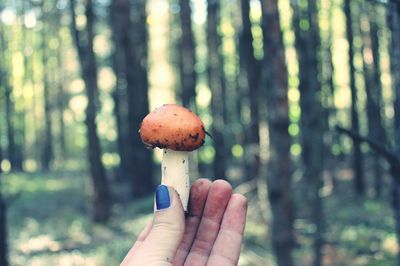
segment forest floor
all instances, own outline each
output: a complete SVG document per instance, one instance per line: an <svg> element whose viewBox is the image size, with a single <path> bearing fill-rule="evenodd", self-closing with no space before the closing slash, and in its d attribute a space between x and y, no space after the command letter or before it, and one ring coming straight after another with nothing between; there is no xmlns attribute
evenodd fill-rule
<svg viewBox="0 0 400 266"><path fill-rule="evenodd" d="M4 179L8 203L8 218L11 265L39 266L56 265L118 265L133 243L137 235L150 218L153 207L152 196L136 201L130 201L127 196L126 186L113 184L114 201L112 218L108 224L91 224L86 211L85 175L78 171L59 171L46 174L41 173L31 174L8 174ZM351 182L343 178L333 193L328 193L324 198L326 221L326 244L324 250L324 265L353 265L386 266L395 265L396 241L394 231L394 224L387 194L381 200L355 198L351 192ZM268 205L258 200L264 196L254 192L250 185L246 195L249 199L249 210L245 236L245 241L239 265L274 265L270 241L270 231L265 220L269 220ZM312 237L316 227L306 219L309 209L306 203L296 199L297 217L295 222L297 245L295 253L296 265L309 265L312 258ZM242 185L239 190L244 189Z"/></svg>

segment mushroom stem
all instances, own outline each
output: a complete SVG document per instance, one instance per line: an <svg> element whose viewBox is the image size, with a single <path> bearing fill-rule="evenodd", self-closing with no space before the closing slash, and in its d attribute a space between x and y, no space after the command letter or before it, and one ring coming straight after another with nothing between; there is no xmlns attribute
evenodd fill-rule
<svg viewBox="0 0 400 266"><path fill-rule="evenodd" d="M183 207L184 211L187 212L187 208L189 195L190 185L189 175L188 160L188 152L184 151L176 151L168 149L163 149L162 168L162 178L161 183L172 187L176 190L180 197Z"/></svg>

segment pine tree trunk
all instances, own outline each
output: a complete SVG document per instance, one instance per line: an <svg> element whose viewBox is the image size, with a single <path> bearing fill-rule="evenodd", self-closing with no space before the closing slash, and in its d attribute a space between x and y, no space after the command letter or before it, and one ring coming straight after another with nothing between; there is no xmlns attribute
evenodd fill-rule
<svg viewBox="0 0 400 266"><path fill-rule="evenodd" d="M23 171L24 154L26 129L25 128L25 116L26 112L25 108L26 104L25 94L24 91L27 79L26 78L26 56L24 56L22 65L24 74L20 88L21 90L20 94L16 100L18 103L18 109L15 110L14 126L15 134L15 157L14 170ZM19 48L21 51L25 51L26 35L27 31L25 28L23 21L25 10L24 4L19 8L21 8L18 13L20 14L20 18L22 37Z"/></svg>
<svg viewBox="0 0 400 266"><path fill-rule="evenodd" d="M4 265L6 266L8 265L7 256L7 232L6 227L7 229L6 222L6 208L3 197L2 192L2 170L1 165L0 168L0 265ZM2 65L0 61L0 84L4 84L5 80L3 75L4 75L3 65ZM3 152L2 141L0 141L0 166L3 159L4 159L3 154ZM1 48L5 47L3 45L2 32L0 32L0 37L1 39L0 46ZM1 136L3 124L0 123L0 134ZM5 92L4 88L2 88L4 92ZM2 111L4 110L0 110L0 114ZM2 99L3 95L1 95Z"/></svg>
<svg viewBox="0 0 400 266"><path fill-rule="evenodd" d="M239 38L240 72L246 82L243 83L241 90L246 94L246 98L249 98L250 120L249 130L246 131L245 140L245 150L248 152L246 160L246 175L247 179L257 178L259 171L260 160L259 153L259 123L260 119L259 114L259 98L260 62L254 57L253 40L253 36L251 31L250 10L250 4L248 0L241 0L241 9L242 27Z"/></svg>
<svg viewBox="0 0 400 266"><path fill-rule="evenodd" d="M280 27L278 6L276 0L262 0L262 5L263 19L262 26L264 37L264 59L262 71L262 78L260 86L260 91L266 99L267 104L266 109L262 108L261 119L266 119L269 127L269 148L270 158L266 169L263 169L264 173L267 178L269 201L270 201L272 214L272 242L278 266L289 266L294 265L292 255L294 244L293 224L294 212L290 188L291 184L292 166L290 155L290 151L291 139L288 133L289 120L288 113L288 78L285 60L285 54Z"/></svg>
<svg viewBox="0 0 400 266"><path fill-rule="evenodd" d="M131 146L132 160L131 162L133 167L132 178L132 192L134 197L140 197L148 195L152 193L154 185L152 174L153 164L152 153L149 149L145 148L138 133L142 119L146 116L149 111L149 106L148 91L149 87L147 73L147 67L148 51L147 46L148 40L147 23L146 0L135 1L135 3L132 7L127 9L133 11L131 22L129 19L129 13L126 13L124 25L131 25L127 28L133 29L126 37L123 43L126 56L125 59L125 65L128 66L133 64L133 68L130 72L127 68L126 74L127 84L128 108L128 112L129 125L134 125L129 127L129 142ZM126 6L129 5L129 0L124 0Z"/></svg>
<svg viewBox="0 0 400 266"><path fill-rule="evenodd" d="M180 20L181 34L179 42L179 53L178 51L179 61L180 78L181 86L181 97L183 106L190 108L192 106L194 107L196 91L195 91L197 76L194 67L196 63L194 38L192 30L191 12L190 1L188 0L179 0L180 6Z"/></svg>
<svg viewBox="0 0 400 266"><path fill-rule="evenodd" d="M349 46L348 50L349 66L350 85L351 97L351 118L352 130L359 133L359 122L357 106L358 106L357 91L355 80L355 69L353 61L354 57L353 32L353 26L351 10L351 5L350 0L346 0L344 3L344 10L346 18L346 33ZM354 181L354 189L358 195L365 195L365 185L362 162L363 162L362 154L359 141L353 141L353 159Z"/></svg>
<svg viewBox="0 0 400 266"><path fill-rule="evenodd" d="M14 170L16 163L16 155L15 138L14 140L15 134L14 125L13 121L14 113L14 106L13 101L11 97L12 93L10 85L8 83L8 78L6 74L4 88L5 92L6 110L6 116L7 132L8 148L7 150L8 154L8 158L10 162L12 170L13 168Z"/></svg>
<svg viewBox="0 0 400 266"><path fill-rule="evenodd" d="M392 81L395 98L394 105L395 116L394 117L395 138L396 148L396 154L400 157L400 3L395 3L394 1L390 5L389 12L390 20L389 18L390 28L392 33L391 48L391 61Z"/></svg>
<svg viewBox="0 0 400 266"><path fill-rule="evenodd" d="M62 40L60 35L58 32L58 40L61 47L57 51L57 63L58 75L57 86L58 90L57 95L57 104L59 125L59 134L58 139L60 147L60 155L61 159L65 159L67 156L65 128L64 113L66 106L66 99L65 101L66 96L64 86L65 79L64 74L65 69L64 68L64 63L62 55Z"/></svg>
<svg viewBox="0 0 400 266"><path fill-rule="evenodd" d="M150 151L144 147L138 133L142 118L149 112L148 93L147 66L147 40L146 17L145 6L146 8L146 1L137 1L132 7L128 0L114 0L112 4L112 9L116 30L114 39L117 49L114 55L114 60L115 68L118 74L118 80L126 81L126 89L120 87L115 96L118 101L119 118L121 138L120 143L125 146L121 151L124 155L123 167L125 168L131 179L132 194L135 198L147 195L152 192L153 188L152 171L152 156ZM120 93L126 94L127 101L125 102L121 97ZM132 32L124 33L124 29L134 29ZM131 9L134 11L132 17L130 13ZM124 124L131 125L125 128Z"/></svg>
<svg viewBox="0 0 400 266"><path fill-rule="evenodd" d="M6 220L6 208L2 193L2 184L1 186L2 179L1 172L2 174L2 169L0 166L0 265L8 266L7 257L7 232L6 227L7 229ZM3 156L1 142L0 143L0 165L4 157ZM1 132L1 124L0 126L0 134Z"/></svg>
<svg viewBox="0 0 400 266"><path fill-rule="evenodd" d="M392 79L393 93L395 97L394 106L395 148L395 152L400 159L400 3L393 1L389 2L388 15L388 25L392 35L390 51ZM395 229L397 240L397 245L400 246L400 178L400 174L394 171L393 175L392 194L392 204L395 220ZM398 249L397 254L397 265L400 265L400 252Z"/></svg>
<svg viewBox="0 0 400 266"><path fill-rule="evenodd" d="M297 1L292 1L293 14L293 20L296 37L296 46L299 65L299 70L300 84L299 82L301 115L300 124L301 130L302 158L304 170L304 178L307 185L309 202L312 206L311 220L316 226L316 230L314 236L314 253L315 253L313 265L318 266L322 264L322 250L324 241L323 236L323 212L322 201L319 195L320 189L323 183L322 179L324 150L323 139L324 124L320 116L323 112L320 95L321 95L321 83L318 78L319 68L319 61L317 57L320 46L320 42L318 20L318 13L315 0L310 0L306 9L300 7ZM310 27L306 30L300 28L300 20L307 20Z"/></svg>
<svg viewBox="0 0 400 266"><path fill-rule="evenodd" d="M55 114L57 118L56 120L57 134L54 139L54 145L57 145L58 153L57 155L59 160L63 161L67 158L66 135L66 127L64 119L64 112L65 112L68 100L68 96L65 90L66 75L64 52L66 47L65 46L63 36L59 30L62 24L57 20L55 16L62 16L63 12L64 11L58 10L53 15L52 19L56 21L51 25L52 31L53 36L57 39L58 43L58 48L55 52L54 59L55 57L54 78L54 87L56 87L55 94L54 104ZM53 152L53 157L56 157L54 153Z"/></svg>
<svg viewBox="0 0 400 266"><path fill-rule="evenodd" d="M88 102L86 110L86 120L88 147L88 156L90 167L90 174L92 185L92 193L91 197L92 205L92 217L94 221L102 222L108 220L110 213L110 194L109 187L104 167L101 160L101 150L95 121L96 117L96 103L98 99L97 72L97 66L95 56L93 49L93 42L94 34L93 29L95 17L92 4L92 0L86 0L86 17L87 21L85 31L87 39L86 45L83 44L80 34L76 27L75 0L70 0L72 21L72 33L80 62L82 75L85 83L86 91Z"/></svg>
<svg viewBox="0 0 400 266"><path fill-rule="evenodd" d="M364 46L363 69L365 81L365 87L367 99L368 134L370 139L375 142L380 143L384 146L386 146L386 141L385 133L382 122L381 109L382 98L381 93L380 69L379 62L379 50L377 30L376 19L377 18L369 17L370 28L369 32L363 31L362 33L364 41ZM381 194L382 184L382 179L381 175L383 174L381 165L380 156L374 152L372 152L373 168L374 179L375 197L379 198ZM367 49L371 50L373 55L372 60L367 57ZM368 9L364 8L362 12L368 14Z"/></svg>
<svg viewBox="0 0 400 266"><path fill-rule="evenodd" d="M133 29L130 35L131 41L131 45L127 42L124 43L127 52L126 63L128 65L135 61L135 70L129 71L127 78L128 84L132 83L133 85L128 87L129 125L138 125L135 127L130 127L131 131L129 136L132 144L133 162L134 169L132 183L133 191L133 195L138 197L151 194L154 188L153 173L153 164L152 153L149 149L145 148L138 133L142 119L146 116L149 111L149 99L148 92L149 88L147 72L148 62L148 45L147 17L146 6L147 0L137 0L132 7L133 15L131 24Z"/></svg>
<svg viewBox="0 0 400 266"><path fill-rule="evenodd" d="M41 40L42 63L43 71L42 75L44 107L44 119L45 117L44 126L44 135L42 151L42 167L45 171L49 170L50 164L53 157L53 148L52 133L51 106L50 101L49 82L48 71L49 73L48 65L48 61L47 59L48 55L47 50L48 52L46 31L49 29L45 27L46 23L46 13L43 13L43 26L41 34L42 39Z"/></svg>
<svg viewBox="0 0 400 266"><path fill-rule="evenodd" d="M207 47L208 51L207 56L208 64L207 68L208 78L208 82L212 92L211 109L213 119L212 128L212 133L215 150L215 156L213 166L214 178L225 178L226 164L227 157L224 136L224 128L225 124L224 115L225 110L223 102L225 101L225 95L223 79L224 76L223 71L223 64L219 51L221 42L221 38L217 30L219 23L219 1L213 0L209 0L207 8Z"/></svg>
<svg viewBox="0 0 400 266"><path fill-rule="evenodd" d="M14 125L14 105L12 97L12 89L10 85L9 75L9 71L12 70L8 64L9 60L7 53L8 49L8 41L5 35L5 32L0 24L0 48L1 54L0 67L0 81L3 87L4 92L5 106L5 110L7 133L7 144L8 142L7 151L7 156L13 170L16 165L16 159Z"/></svg>
<svg viewBox="0 0 400 266"><path fill-rule="evenodd" d="M126 2L113 0L110 6L110 22L113 30L112 30L114 46L113 58L113 67L117 80L115 89L113 93L114 105L114 115L115 113L118 136L117 142L119 155L121 160L120 167L120 179L126 179L133 172L132 165L132 156L129 141L129 137L128 121L127 82L126 80L127 70L125 63L125 51L123 45L122 46L124 35L124 27L127 27L122 22L127 19L126 16L127 11L129 12L129 5L126 7Z"/></svg>
<svg viewBox="0 0 400 266"><path fill-rule="evenodd" d="M2 195L2 187L0 184L0 265L5 266L9 265L8 264L8 258L7 260L8 255L7 236L7 224L6 211L6 207L5 202Z"/></svg>

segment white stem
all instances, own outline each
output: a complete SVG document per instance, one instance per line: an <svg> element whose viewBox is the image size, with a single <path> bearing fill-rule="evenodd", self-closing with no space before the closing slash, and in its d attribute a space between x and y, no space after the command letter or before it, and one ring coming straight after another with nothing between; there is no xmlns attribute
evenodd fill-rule
<svg viewBox="0 0 400 266"><path fill-rule="evenodd" d="M168 149L163 149L162 170L162 178L161 183L172 187L177 191L181 199L184 211L187 211L187 207L188 203L190 186L188 160L188 152L175 151Z"/></svg>

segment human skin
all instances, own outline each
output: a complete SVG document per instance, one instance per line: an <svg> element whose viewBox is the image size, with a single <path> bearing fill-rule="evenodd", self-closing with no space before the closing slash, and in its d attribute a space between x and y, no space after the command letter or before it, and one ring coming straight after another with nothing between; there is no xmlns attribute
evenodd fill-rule
<svg viewBox="0 0 400 266"><path fill-rule="evenodd" d="M210 181L206 179L199 179L193 183L190 191L189 210L189 215L185 220L183 209L178 195L172 188L168 188L171 199L171 205L167 209L155 210L154 216L143 230L122 263L121 266L146 265L208 265L212 266L227 265L237 265L240 253L247 212L247 200L242 194L232 194L232 189L229 183L222 180Z"/></svg>

